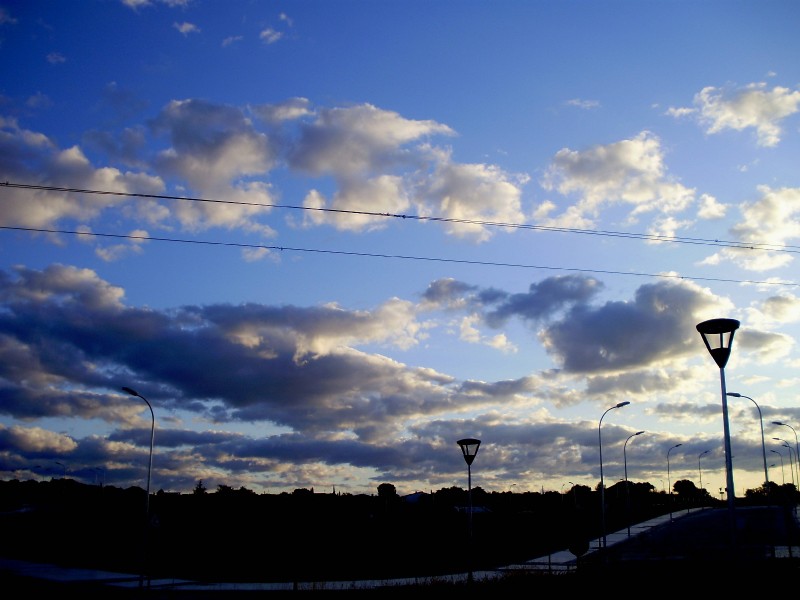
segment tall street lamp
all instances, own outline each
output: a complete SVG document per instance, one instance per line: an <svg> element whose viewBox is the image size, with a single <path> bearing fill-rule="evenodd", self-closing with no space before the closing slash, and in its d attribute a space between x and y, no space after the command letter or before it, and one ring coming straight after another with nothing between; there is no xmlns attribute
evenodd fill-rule
<svg viewBox="0 0 800 600"><path fill-rule="evenodd" d="M782 473L782 485L785 485L785 475L783 458L781 453L773 449L770 450L770 451L779 455L781 461Z"/></svg>
<svg viewBox="0 0 800 600"><path fill-rule="evenodd" d="M796 485L795 481L794 468L793 450L787 441L780 438L774 437L773 440L783 442L782 446L787 448L789 450L790 462L790 473L792 477L792 484Z"/></svg>
<svg viewBox="0 0 800 600"><path fill-rule="evenodd" d="M599 451L600 467L600 491L601 513L601 532L602 548L606 547L605 507L604 479L603 472L602 445L601 427L603 419L609 411L629 405L630 401L623 401L607 409L602 415L599 421L598 428Z"/></svg>
<svg viewBox="0 0 800 600"><path fill-rule="evenodd" d="M670 476L670 463L669 456L671 451L676 448L677 448L683 445L680 443L669 448L667 454L667 461L668 483L669 489L668 491L669 495L668 500L670 512L670 522L672 519L672 490Z"/></svg>
<svg viewBox="0 0 800 600"><path fill-rule="evenodd" d="M701 334L704 344L720 370L721 394L723 423L726 477L726 483L728 494L730 540L733 544L735 538L735 492L733 472L731 444L724 370L730 356L734 335L740 324L739 320L724 318L706 320L696 325L697 331Z"/></svg>
<svg viewBox="0 0 800 600"><path fill-rule="evenodd" d="M145 514L149 522L149 508L150 488L152 465L154 438L154 430L155 422L153 409L149 401L143 396L131 388L127 387L121 387L122 391L141 399L147 404L151 414L151 429L150 442L149 457L147 477L146 493Z"/></svg>
<svg viewBox="0 0 800 600"><path fill-rule="evenodd" d="M761 409L754 399L748 396L733 392L728 392L726 396L746 398L751 401L756 407L758 412L761 430L761 438L763 462L764 474L765 477L764 482L764 493L769 494L769 479L765 445L763 421Z"/></svg>
<svg viewBox="0 0 800 600"><path fill-rule="evenodd" d="M796 443L795 447L796 451L795 455L798 459L798 474L800 478L800 444L798 444L798 436L796 430L791 426L785 423L778 421L773 421L772 424L780 426L785 426L789 428L794 432Z"/></svg>
<svg viewBox="0 0 800 600"><path fill-rule="evenodd" d="M627 525L627 536L630 537L630 500L629 485L627 473L627 467L626 448L628 443L631 438L638 436L644 433L644 431L639 431L628 436L623 446L624 468L624 474L626 493L626 499Z"/></svg>
<svg viewBox="0 0 800 600"><path fill-rule="evenodd" d="M706 454L707 454L711 451L709 450L705 450L707 451L704 451L698 455L698 464L699 478L701 494L703 494L703 498L704 497L703 490L704 490L702 482L702 474L701 463L700 459Z"/></svg>
<svg viewBox="0 0 800 600"><path fill-rule="evenodd" d="M143 552L146 551L149 540L150 515L149 511L150 495L150 489L152 466L154 439L154 433L155 421L153 409L149 401L143 396L129 387L121 387L122 391L141 399L147 404L151 414L151 430L150 439L149 458L147 476L145 508L145 522L143 546ZM143 586L146 569L145 560L143 557L142 566L142 571L139 582L139 587Z"/></svg>
<svg viewBox="0 0 800 600"><path fill-rule="evenodd" d="M468 576L470 583L472 580L472 515L471 478L471 466L480 447L481 441L473 438L465 438L457 441L457 444L460 446L463 456L468 467L468 534L469 556L469 571Z"/></svg>
<svg viewBox="0 0 800 600"><path fill-rule="evenodd" d="M67 468L65 464L58 461L54 461L56 465L57 464L60 465L63 469L63 479L66 479Z"/></svg>

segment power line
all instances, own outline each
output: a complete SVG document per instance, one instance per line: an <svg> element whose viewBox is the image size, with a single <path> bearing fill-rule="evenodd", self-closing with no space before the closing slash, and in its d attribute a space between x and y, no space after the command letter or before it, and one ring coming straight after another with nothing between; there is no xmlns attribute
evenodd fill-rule
<svg viewBox="0 0 800 600"><path fill-rule="evenodd" d="M296 210L378 217L433 222L454 223L513 229L531 230L634 239L657 242L723 247L746 250L758 250L776 252L800 253L800 246L762 243L748 243L725 240L624 232L609 230L595 230L479 220L352 210L301 206L297 205L262 203L193 197L86 189L7 182L0 182L5 187L67 193L77 193L151 199L171 200L259 207L266 208Z"/></svg>
<svg viewBox="0 0 800 600"><path fill-rule="evenodd" d="M128 234L118 234L37 228L0 226L0 229L46 233L63 234L147 241L156 241L191 244L234 247L324 254L422 261L504 267L614 275L622 275L655 278L723 282L727 283L769 285L797 287L800 282L743 280L726 278L694 277L666 274L659 274L628 271L622 271L550 266L500 262L390 254L332 250L231 242L140 236Z"/></svg>

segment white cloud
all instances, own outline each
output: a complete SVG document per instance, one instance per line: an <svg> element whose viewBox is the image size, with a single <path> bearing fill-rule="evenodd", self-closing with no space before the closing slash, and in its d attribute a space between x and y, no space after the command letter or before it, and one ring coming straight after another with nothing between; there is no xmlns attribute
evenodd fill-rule
<svg viewBox="0 0 800 600"><path fill-rule="evenodd" d="M186 36L191 33L199 33L201 30L195 25L191 23L187 22L178 23L173 23L173 27L177 29L180 33Z"/></svg>
<svg viewBox="0 0 800 600"><path fill-rule="evenodd" d="M782 120L800 111L800 91L792 91L787 88L777 86L768 91L765 83L749 84L745 89L728 94L718 88L706 87L697 94L694 101L700 112L700 119L709 134L719 133L727 129L738 131L750 128L756 129L759 146L774 147L780 142L782 131L780 124Z"/></svg>
<svg viewBox="0 0 800 600"><path fill-rule="evenodd" d="M620 203L632 206L631 219L644 212L674 213L684 210L694 200L694 191L668 178L666 174L660 140L649 132L645 131L633 138L581 151L563 149L557 152L541 183L546 190L555 190L564 195L577 194L580 200L571 209L573 222L596 218L603 206Z"/></svg>
<svg viewBox="0 0 800 600"><path fill-rule="evenodd" d="M743 218L731 228L731 234L744 245L740 248L726 248L704 260L704 264L718 264L723 261L730 261L742 268L752 271L762 271L773 270L790 264L793 260L792 253L777 251L783 246L789 246L795 240L800 239L800 188L787 188L773 189L767 186L759 186L761 197L754 201L742 203L739 207Z"/></svg>
<svg viewBox="0 0 800 600"><path fill-rule="evenodd" d="M263 42L267 44L271 44L275 43L281 39L285 35L281 32L277 31L270 27L268 27L260 32L259 37Z"/></svg>

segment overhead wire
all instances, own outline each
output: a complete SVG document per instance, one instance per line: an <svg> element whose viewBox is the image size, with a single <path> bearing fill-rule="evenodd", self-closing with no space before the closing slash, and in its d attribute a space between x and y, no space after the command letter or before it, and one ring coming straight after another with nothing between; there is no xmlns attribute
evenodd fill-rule
<svg viewBox="0 0 800 600"><path fill-rule="evenodd" d="M699 238L607 230L598 230L492 221L449 217L427 216L360 210L353 210L283 204L250 202L238 200L213 199L198 197L114 191L15 183L6 181L0 182L0 186L14 188L67 193L79 193L149 199L171 200L235 205L332 213L391 218L397 219L477 225L491 227L532 230L627 238L660 242L729 247L740 249L800 253L800 246L762 243L749 243L717 239Z"/></svg>
<svg viewBox="0 0 800 600"><path fill-rule="evenodd" d="M800 252L800 247L784 245L764 244L746 244L730 241L610 231L594 230L475 220L324 208L281 204L272 204L154 194L123 192L13 183L0 181L0 186L45 191L121 196L127 197L240 205L315 211L439 222L448 222L510 228L617 237L674 243L729 247L738 249L783 252ZM332 250L273 245L148 236L13 226L0 226L0 229L56 234L192 244L340 255L477 265L631 276L765 285L798 286L800 282L752 280L689 276L664 273L652 273L540 265L393 254Z"/></svg>

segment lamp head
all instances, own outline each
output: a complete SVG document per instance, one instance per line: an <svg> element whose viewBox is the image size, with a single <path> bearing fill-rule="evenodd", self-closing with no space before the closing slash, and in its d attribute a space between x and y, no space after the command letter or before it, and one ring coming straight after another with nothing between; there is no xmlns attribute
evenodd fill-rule
<svg viewBox="0 0 800 600"><path fill-rule="evenodd" d="M133 396L139 397L139 393L129 387L122 387L121 390Z"/></svg>
<svg viewBox="0 0 800 600"><path fill-rule="evenodd" d="M734 319L729 319L721 318L708 320L696 325L696 329L702 336L705 346L720 369L724 368L729 358L735 331L739 328L740 322Z"/></svg>
<svg viewBox="0 0 800 600"><path fill-rule="evenodd" d="M726 394L727 396L736 397L741 397L743 396L739 393L731 392L727 392Z"/></svg>
<svg viewBox="0 0 800 600"><path fill-rule="evenodd" d="M781 426L786 425L783 422L777 421L773 421L772 424L779 425Z"/></svg>
<svg viewBox="0 0 800 600"><path fill-rule="evenodd" d="M465 438L457 441L458 445L460 446L465 460L468 466L472 464L482 441L472 438Z"/></svg>
<svg viewBox="0 0 800 600"><path fill-rule="evenodd" d="M616 408L620 408L630 404L630 402L628 401L624 401L619 403L614 407Z"/></svg>

